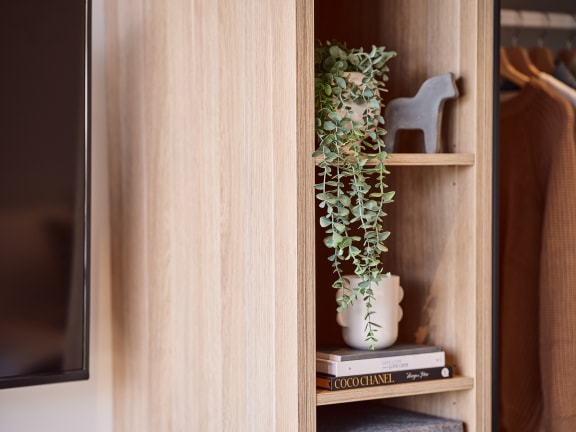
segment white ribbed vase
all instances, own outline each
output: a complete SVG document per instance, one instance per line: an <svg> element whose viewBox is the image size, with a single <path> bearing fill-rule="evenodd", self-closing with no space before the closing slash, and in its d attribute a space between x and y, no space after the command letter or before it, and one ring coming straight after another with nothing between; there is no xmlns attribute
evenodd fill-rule
<svg viewBox="0 0 576 432"><path fill-rule="evenodd" d="M378 340L375 344L375 349L380 349L388 347L394 344L398 337L398 324L402 317L403 311L399 304L404 295L399 276L393 275L389 277L384 277L379 283L372 287L375 300L371 302L374 313L371 317L371 321L381 326L374 335ZM368 349L370 343L366 341L366 322L364 318L367 311L365 303L360 297L352 304L336 315L337 322L341 326L343 339L348 346L358 349ZM357 288L361 278L355 276L345 276L350 282L350 288ZM341 290L338 290L337 297L341 295Z"/></svg>

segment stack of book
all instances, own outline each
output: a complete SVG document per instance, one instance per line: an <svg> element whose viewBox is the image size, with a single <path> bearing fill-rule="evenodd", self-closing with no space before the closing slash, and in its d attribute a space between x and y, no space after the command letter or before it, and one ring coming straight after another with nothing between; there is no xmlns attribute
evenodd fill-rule
<svg viewBox="0 0 576 432"><path fill-rule="evenodd" d="M453 366L446 365L445 353L440 347L420 344L396 344L386 349L372 351L347 348L318 348L316 355L316 386L333 391L376 386L453 378Z"/></svg>

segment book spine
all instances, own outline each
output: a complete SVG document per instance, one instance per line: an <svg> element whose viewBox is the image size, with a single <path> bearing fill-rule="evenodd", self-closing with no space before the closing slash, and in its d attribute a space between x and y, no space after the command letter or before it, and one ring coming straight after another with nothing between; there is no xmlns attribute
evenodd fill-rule
<svg viewBox="0 0 576 432"><path fill-rule="evenodd" d="M316 359L316 370L318 372L338 377L369 374L387 372L402 371L425 368L440 367L445 365L445 351L398 356L345 361L335 361L320 359Z"/></svg>
<svg viewBox="0 0 576 432"><path fill-rule="evenodd" d="M442 366L444 367L418 369L405 371L386 372L380 373L359 375L344 377L336 377L325 375L317 375L316 380L316 387L323 388L332 391L381 386L405 383L414 382L419 382L444 379L453 378L453 370L452 366Z"/></svg>

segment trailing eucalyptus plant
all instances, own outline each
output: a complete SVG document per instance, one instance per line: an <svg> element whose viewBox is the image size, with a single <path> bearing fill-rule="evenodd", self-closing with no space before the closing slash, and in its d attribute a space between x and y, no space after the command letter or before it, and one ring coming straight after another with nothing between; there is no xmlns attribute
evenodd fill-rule
<svg viewBox="0 0 576 432"><path fill-rule="evenodd" d="M389 274L383 271L380 255L388 250L384 243L390 233L383 228L384 204L392 202L394 194L384 182L388 172L384 163L388 156L385 150L383 138L386 133L383 118L380 114L382 107L381 92L386 91L384 83L387 79L387 63L396 53L374 45L369 53L360 48L349 49L342 42L332 41L324 43L317 43L315 49L315 126L317 147L312 156L319 159L319 182L315 185L319 207L325 210L319 222L325 233L324 243L333 253L329 258L336 277L331 287L342 290L338 300L338 311L342 311L358 299L364 301L367 308L365 334L369 349L373 349L379 324L372 320L373 285ZM361 280L357 289L350 289L342 267L344 261L352 262L355 273ZM352 80L350 72L361 72L364 76L361 83ZM353 110L354 105L365 106L360 120Z"/></svg>

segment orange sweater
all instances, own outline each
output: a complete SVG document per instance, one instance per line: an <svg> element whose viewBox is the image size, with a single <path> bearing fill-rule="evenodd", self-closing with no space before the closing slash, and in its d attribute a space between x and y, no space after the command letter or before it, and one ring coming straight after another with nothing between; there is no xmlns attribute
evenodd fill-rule
<svg viewBox="0 0 576 432"><path fill-rule="evenodd" d="M512 99L502 102L500 107L499 270L500 307L499 320L499 415L500 431L513 432L538 431L541 424L547 432L576 431L576 300L576 149L574 135L574 112L570 104L537 79L533 79Z"/></svg>

